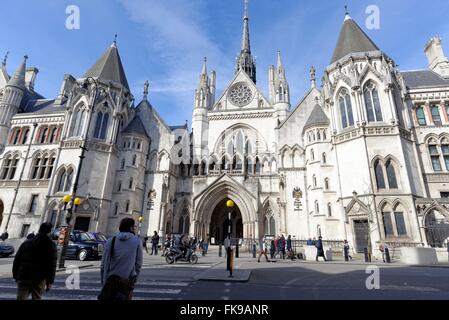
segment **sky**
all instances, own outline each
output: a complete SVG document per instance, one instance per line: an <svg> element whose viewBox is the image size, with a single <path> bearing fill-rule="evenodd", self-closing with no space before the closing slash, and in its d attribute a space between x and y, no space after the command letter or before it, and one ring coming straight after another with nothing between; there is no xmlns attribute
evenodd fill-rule
<svg viewBox="0 0 449 320"><path fill-rule="evenodd" d="M217 99L233 78L235 59L240 50L242 33L243 0L2 0L2 18L0 22L0 58L10 51L6 68L11 75L15 70L25 53L29 56L28 65L40 69L34 89L47 98L56 98L65 74L70 74L77 78L81 77L109 47L118 33L117 43L130 87L137 103L142 99L144 80L150 81L149 100L170 126L191 122L194 92L198 84L203 58L208 57L208 69L217 71ZM385 53L394 59L401 70L412 70L427 68L427 61L423 51L426 42L433 36L442 36L444 48L449 56L449 21L447 17L449 1L445 0L422 1L417 0L249 0L250 34L252 54L257 58L257 86L267 96L268 66L276 63L277 50L281 51L282 59L290 86L293 108L310 87L309 72L311 65L315 66L319 80L330 61L343 22L346 4L351 16ZM80 28L72 30L66 29L67 9L71 5L77 5L80 15ZM367 30L366 20L371 16L365 12L370 4L379 7L380 29Z"/></svg>

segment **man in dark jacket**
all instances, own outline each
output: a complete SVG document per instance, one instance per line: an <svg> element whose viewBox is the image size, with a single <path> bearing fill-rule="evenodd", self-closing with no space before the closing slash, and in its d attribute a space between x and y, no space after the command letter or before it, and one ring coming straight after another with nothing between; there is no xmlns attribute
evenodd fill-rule
<svg viewBox="0 0 449 320"><path fill-rule="evenodd" d="M317 249L316 261L318 262L318 258L322 256L325 262L327 261L325 256L324 249L322 242L322 237L320 236L318 240L315 245L315 246Z"/></svg>
<svg viewBox="0 0 449 320"><path fill-rule="evenodd" d="M44 223L40 226L39 233L33 238L25 241L18 250L13 263L13 278L16 280L18 288L17 297L18 300L26 300L31 293L33 300L40 300L45 289L50 290L54 281L56 268L57 256L57 249L55 244L49 237L52 227L52 223Z"/></svg>
<svg viewBox="0 0 449 320"><path fill-rule="evenodd" d="M158 250L159 239L160 239L158 234L157 231L154 231L154 234L151 239L152 244L152 248L151 255L157 255L158 253L157 248Z"/></svg>

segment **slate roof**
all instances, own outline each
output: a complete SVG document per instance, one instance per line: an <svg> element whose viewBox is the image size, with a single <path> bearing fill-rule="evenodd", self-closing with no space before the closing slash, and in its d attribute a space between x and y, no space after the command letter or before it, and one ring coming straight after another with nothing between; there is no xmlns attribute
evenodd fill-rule
<svg viewBox="0 0 449 320"><path fill-rule="evenodd" d="M143 135L147 137L149 137L143 124L142 121L138 115L136 115L132 121L129 124L122 132L122 133L137 134Z"/></svg>
<svg viewBox="0 0 449 320"><path fill-rule="evenodd" d="M122 85L129 91L129 86L121 60L118 50L115 44L113 44L87 72L84 76L84 78L91 77L106 81L113 81Z"/></svg>
<svg viewBox="0 0 449 320"><path fill-rule="evenodd" d="M322 125L329 125L330 122L328 118L322 109L318 104L316 104L313 109L309 117L304 126L304 130L309 128L312 127Z"/></svg>
<svg viewBox="0 0 449 320"><path fill-rule="evenodd" d="M59 112L65 112L66 107L60 105L56 106L55 105L55 100L47 99L40 99L38 100L29 100L25 106L25 107L20 113L48 114Z"/></svg>
<svg viewBox="0 0 449 320"><path fill-rule="evenodd" d="M349 15L347 15L341 30L337 44L332 57L331 64L351 53L369 52L374 51L379 51L379 48Z"/></svg>
<svg viewBox="0 0 449 320"><path fill-rule="evenodd" d="M449 87L449 79L445 79L436 73L430 70L420 70L418 71L405 71L400 73L403 75L406 86L412 89L420 88L439 87Z"/></svg>

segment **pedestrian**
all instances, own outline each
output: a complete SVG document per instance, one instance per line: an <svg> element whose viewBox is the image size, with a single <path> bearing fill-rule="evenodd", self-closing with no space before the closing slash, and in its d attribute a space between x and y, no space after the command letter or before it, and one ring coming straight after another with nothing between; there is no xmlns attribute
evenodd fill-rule
<svg viewBox="0 0 449 320"><path fill-rule="evenodd" d="M147 246L147 242L149 238L150 237L146 236L143 238L142 245L143 243L143 247L148 255L149 252Z"/></svg>
<svg viewBox="0 0 449 320"><path fill-rule="evenodd" d="M262 236L259 241L259 245L260 251L258 259L258 263L260 263L260 259L262 255L264 255L267 262L270 262L267 255L267 250L265 240L266 239Z"/></svg>
<svg viewBox="0 0 449 320"><path fill-rule="evenodd" d="M324 250L322 242L322 237L320 236L316 242L315 246L317 249L316 260L318 263L318 258L321 257L323 257L325 262L327 261L326 256L325 258Z"/></svg>
<svg viewBox="0 0 449 320"><path fill-rule="evenodd" d="M276 243L274 239L272 239L270 243L270 255L271 259L274 259L275 258L276 248Z"/></svg>
<svg viewBox="0 0 449 320"><path fill-rule="evenodd" d="M280 237L277 237L274 242L275 252L274 254L274 258L276 258L278 254L279 252L280 254L280 248L279 243Z"/></svg>
<svg viewBox="0 0 449 320"><path fill-rule="evenodd" d="M352 256L349 254L350 246L347 240L344 240L344 253L345 261L349 261L346 259L352 260Z"/></svg>
<svg viewBox="0 0 449 320"><path fill-rule="evenodd" d="M313 242L311 238L309 238L306 243L307 246L312 246L313 244Z"/></svg>
<svg viewBox="0 0 449 320"><path fill-rule="evenodd" d="M314 237L311 243L313 243L310 245L316 246L317 241L315 237Z"/></svg>
<svg viewBox="0 0 449 320"><path fill-rule="evenodd" d="M282 255L282 259L285 259L286 253L286 240L283 234L280 239L280 249L281 249L280 251Z"/></svg>
<svg viewBox="0 0 449 320"><path fill-rule="evenodd" d="M203 256L205 256L206 255L208 251L209 241L209 233L206 237L206 238L203 244Z"/></svg>
<svg viewBox="0 0 449 320"><path fill-rule="evenodd" d="M379 250L381 253L384 264L386 262L385 259L385 246L383 242L381 242L379 246Z"/></svg>
<svg viewBox="0 0 449 320"><path fill-rule="evenodd" d="M292 242L291 235L288 235L288 237L286 243L288 255L288 257L293 259L294 255L295 256L292 246Z"/></svg>
<svg viewBox="0 0 449 320"><path fill-rule="evenodd" d="M143 254L142 242L139 237L135 235L135 220L131 218L125 218L120 221L119 233L115 236L108 240L104 250L101 262L101 282L103 287L98 299L107 301L116 300L131 300L135 284L139 275L142 266Z"/></svg>
<svg viewBox="0 0 449 320"><path fill-rule="evenodd" d="M154 231L154 234L151 239L152 244L152 248L151 255L156 255L159 253L157 252L159 241L159 236L157 232L158 231Z"/></svg>
<svg viewBox="0 0 449 320"><path fill-rule="evenodd" d="M161 256L165 256L166 253L169 249L171 245L171 236L169 235L167 235L167 237L164 243L164 245L163 252Z"/></svg>
<svg viewBox="0 0 449 320"><path fill-rule="evenodd" d="M35 237L35 233L33 232L29 233L31 234L27 234L29 235L25 238L28 240L33 239Z"/></svg>
<svg viewBox="0 0 449 320"><path fill-rule="evenodd" d="M44 290L49 291L51 288L55 277L57 257L57 251L56 244L50 238L52 227L52 223L43 223L40 227L37 235L31 239L25 241L19 248L14 259L13 266L13 277L17 283L17 300L27 300L31 293L32 300L41 300Z"/></svg>

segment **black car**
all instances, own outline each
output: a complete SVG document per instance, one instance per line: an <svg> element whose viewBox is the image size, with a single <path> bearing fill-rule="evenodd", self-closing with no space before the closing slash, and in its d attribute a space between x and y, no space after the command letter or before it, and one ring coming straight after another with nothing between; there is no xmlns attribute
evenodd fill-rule
<svg viewBox="0 0 449 320"><path fill-rule="evenodd" d="M94 236L87 232L74 230L76 231L71 231L71 235L69 243L67 247L66 254L66 259L77 259L83 261L89 259L101 259L104 248L103 244L97 240L96 240ZM59 230L54 230L51 235L53 240L57 240L59 235Z"/></svg>
<svg viewBox="0 0 449 320"><path fill-rule="evenodd" d="M15 251L13 246L10 244L6 242L2 241L0 241L0 257L7 257L13 254L14 254Z"/></svg>

